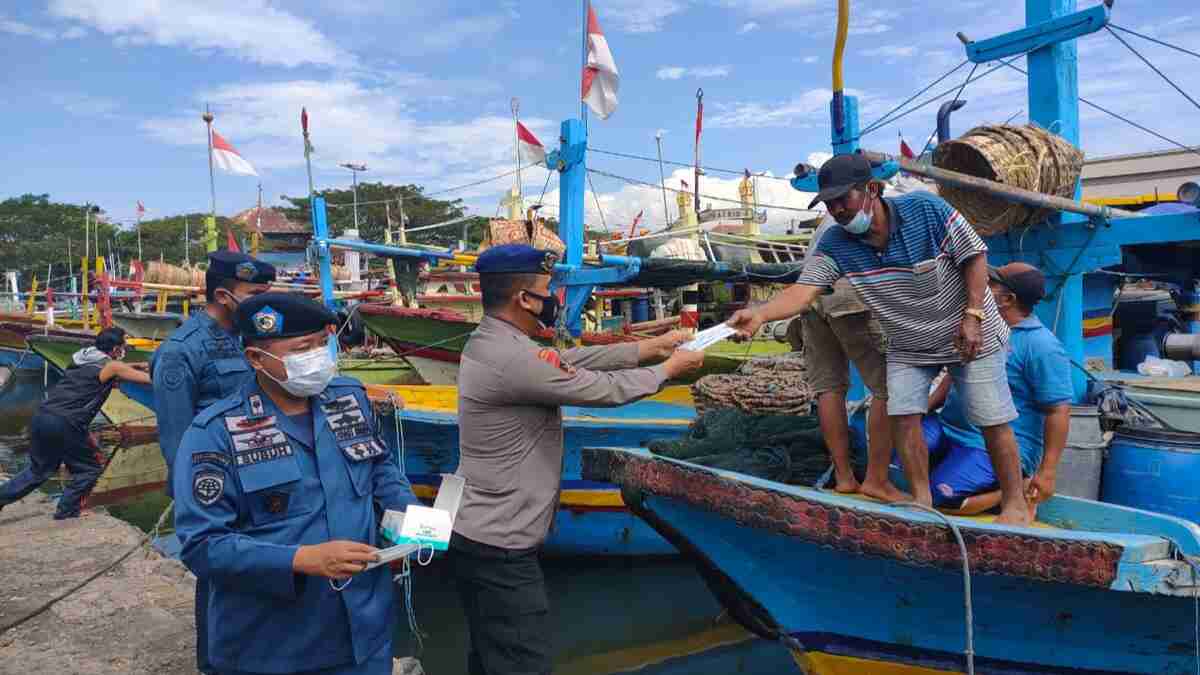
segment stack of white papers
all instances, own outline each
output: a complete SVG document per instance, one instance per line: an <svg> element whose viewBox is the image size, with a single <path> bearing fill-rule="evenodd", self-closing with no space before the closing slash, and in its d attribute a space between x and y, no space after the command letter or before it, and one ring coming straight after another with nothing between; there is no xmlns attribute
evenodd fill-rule
<svg viewBox="0 0 1200 675"><path fill-rule="evenodd" d="M720 323L711 327L696 334L693 339L680 347L682 349L694 351L701 351L714 344L728 338L738 332L734 328L725 323Z"/></svg>

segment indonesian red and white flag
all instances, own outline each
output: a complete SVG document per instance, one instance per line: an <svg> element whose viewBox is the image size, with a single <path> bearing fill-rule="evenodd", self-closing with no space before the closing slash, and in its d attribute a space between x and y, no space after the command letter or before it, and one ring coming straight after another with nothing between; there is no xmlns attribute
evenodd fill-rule
<svg viewBox="0 0 1200 675"><path fill-rule="evenodd" d="M223 170L238 175L258 175L253 166L247 161L221 136L213 129L212 134L212 153L214 164Z"/></svg>
<svg viewBox="0 0 1200 675"><path fill-rule="evenodd" d="M534 134L518 121L516 122L518 145L518 156L522 165L545 165L546 153L544 146Z"/></svg>
<svg viewBox="0 0 1200 675"><path fill-rule="evenodd" d="M136 210L137 217L140 218L144 216L146 210L142 201L138 199L137 203Z"/></svg>
<svg viewBox="0 0 1200 675"><path fill-rule="evenodd" d="M633 237L636 231L636 229L642 218L644 213L644 208L637 215L634 219L631 225L630 230L629 236Z"/></svg>
<svg viewBox="0 0 1200 675"><path fill-rule="evenodd" d="M615 110L618 104L619 74L606 39L600 27L594 10L589 1L588 6L587 50L582 79L582 99L594 113L602 119L607 119Z"/></svg>
<svg viewBox="0 0 1200 675"><path fill-rule="evenodd" d="M900 153L903 158L908 159L915 159L915 155L911 148L907 143L902 134L900 137Z"/></svg>

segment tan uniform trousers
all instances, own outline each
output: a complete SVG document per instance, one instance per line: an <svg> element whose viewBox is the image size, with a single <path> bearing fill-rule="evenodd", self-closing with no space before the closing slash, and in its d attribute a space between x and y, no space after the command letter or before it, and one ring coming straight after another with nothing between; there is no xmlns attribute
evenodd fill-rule
<svg viewBox="0 0 1200 675"><path fill-rule="evenodd" d="M836 283L831 294L823 295L815 302L811 310L789 326L789 334L799 324L802 330L804 350L809 384L815 393L835 392L844 393L849 389L849 362L853 362L865 384L875 397L882 400L887 398L886 356L887 340L880 325L847 281L843 279Z"/></svg>

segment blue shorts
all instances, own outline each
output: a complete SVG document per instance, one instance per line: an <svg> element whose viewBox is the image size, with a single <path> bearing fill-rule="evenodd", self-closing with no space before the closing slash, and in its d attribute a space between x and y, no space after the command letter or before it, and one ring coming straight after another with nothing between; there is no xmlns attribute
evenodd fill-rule
<svg viewBox="0 0 1200 675"><path fill-rule="evenodd" d="M934 505L946 508L960 508L965 499L974 495L998 489L998 481L987 449L964 446L945 439L936 457L931 449L931 464L936 463L930 471L930 486Z"/></svg>
<svg viewBox="0 0 1200 675"><path fill-rule="evenodd" d="M968 421L978 427L992 427L1013 421L1018 417L1007 380L1007 349L1002 348L989 355L965 364L949 364L948 369L955 387L964 398ZM888 415L893 416L924 414L928 411L930 387L942 366L916 366L888 361L887 365Z"/></svg>

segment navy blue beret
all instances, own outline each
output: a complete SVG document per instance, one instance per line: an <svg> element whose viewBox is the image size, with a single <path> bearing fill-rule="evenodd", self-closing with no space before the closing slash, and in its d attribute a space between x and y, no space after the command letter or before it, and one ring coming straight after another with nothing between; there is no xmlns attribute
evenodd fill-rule
<svg viewBox="0 0 1200 675"><path fill-rule="evenodd" d="M234 322L243 338L248 341L275 339L301 336L324 330L329 324L336 324L336 316L321 304L301 294L281 292L268 292L253 296L239 303Z"/></svg>
<svg viewBox="0 0 1200 675"><path fill-rule="evenodd" d="M559 258L553 251L537 249L524 244L507 244L487 249L478 258L475 264L476 271L480 274L551 274Z"/></svg>
<svg viewBox="0 0 1200 675"><path fill-rule="evenodd" d="M218 281L226 279L251 283L270 283L276 280L276 271L273 265L256 259L246 254L224 250L219 250L209 254L208 278L212 281Z"/></svg>

